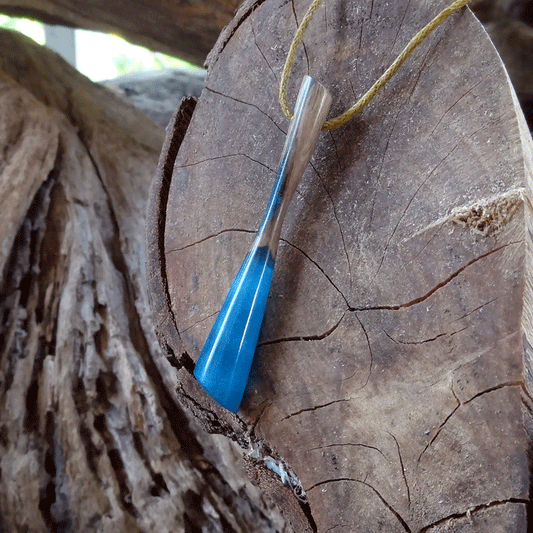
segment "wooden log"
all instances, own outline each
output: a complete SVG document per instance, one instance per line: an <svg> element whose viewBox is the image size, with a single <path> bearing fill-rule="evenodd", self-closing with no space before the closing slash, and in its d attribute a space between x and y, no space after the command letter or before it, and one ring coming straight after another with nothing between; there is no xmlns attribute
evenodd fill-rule
<svg viewBox="0 0 533 533"><path fill-rule="evenodd" d="M235 451L230 443L204 434L186 414L177 400L172 363L160 352L148 308L145 279L145 209L149 185L165 133L146 116L109 91L87 80L56 55L13 32L0 32L0 370L0 531L7 533L185 531L281 531L285 526L277 510L266 506L239 466L227 468L234 463Z"/></svg>
<svg viewBox="0 0 533 533"><path fill-rule="evenodd" d="M226 0L214 2L210 0L204 0L192 2L184 1L163 2L132 0L118 2L74 0L61 1L55 0L0 0L0 11L13 16L24 16L38 19L50 24L57 24L99 31L118 33L132 42L159 51L184 58L198 65L202 64L222 29L231 19L239 4L238 0Z"/></svg>
<svg viewBox="0 0 533 533"><path fill-rule="evenodd" d="M167 348L177 359L180 395L207 430L228 435L253 453L245 457L250 476L284 509L299 531L526 532L530 477L528 461L532 410L531 241L532 142L507 75L484 30L467 9L455 15L426 40L368 108L343 128L324 134L285 222L274 281L246 400L237 416L227 412L207 397L190 373L226 293L259 224L271 186L288 123L277 104L278 82L291 39L308 2L247 2L212 51L205 88L174 162L154 183L155 189L171 179L167 198L150 204L149 226L158 228L159 253L152 256L151 289L159 302L157 322ZM316 13L297 58L289 92L294 95L303 73L310 73L334 93L333 115L347 108L387 68L411 36L448 3L403 2L327 3Z"/></svg>

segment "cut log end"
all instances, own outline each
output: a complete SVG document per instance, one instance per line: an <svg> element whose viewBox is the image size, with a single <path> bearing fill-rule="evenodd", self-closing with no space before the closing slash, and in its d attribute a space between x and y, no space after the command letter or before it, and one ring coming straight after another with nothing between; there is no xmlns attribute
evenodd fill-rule
<svg viewBox="0 0 533 533"><path fill-rule="evenodd" d="M289 470L306 493L305 526L312 530L467 531L526 531L529 479L530 376L527 350L530 246L531 140L497 55L477 22L467 11L457 14L420 48L371 106L346 127L324 135L288 215L265 320L245 401L237 416L225 412L210 400L184 367L181 371L180 394L209 431L223 432L257 455L247 461L250 476L290 514L300 500L287 482ZM260 219L287 127L277 103L277 85L291 35L305 10L304 2L285 3L272 1L242 10L211 55L206 86L176 158L166 209L164 244L169 301L181 342L179 350L196 359ZM336 91L337 114L381 73L402 43L434 14L431 7L406 3L386 8L326 7L318 11L296 62L293 85L305 70ZM471 46L465 47L464 35L472 36Z"/></svg>

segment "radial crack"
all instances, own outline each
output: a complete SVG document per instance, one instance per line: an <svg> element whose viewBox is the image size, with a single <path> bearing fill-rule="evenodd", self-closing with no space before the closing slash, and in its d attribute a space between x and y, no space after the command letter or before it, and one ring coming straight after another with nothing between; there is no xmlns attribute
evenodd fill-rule
<svg viewBox="0 0 533 533"><path fill-rule="evenodd" d="M411 504L410 489L407 480L403 460L399 443L396 437L391 433L387 431L388 434L392 437L395 442L398 454L401 469L402 475L406 489L407 493L408 505L410 508Z"/></svg>
<svg viewBox="0 0 533 533"><path fill-rule="evenodd" d="M232 154L222 154L224 155L210 157L205 159L181 165L175 167L179 169L183 168L187 168L208 162L214 161L216 160L234 157L243 157L248 159L253 162L258 164L270 171L272 174L276 171L260 161L253 158L247 154L243 153L234 153Z"/></svg>
<svg viewBox="0 0 533 533"><path fill-rule="evenodd" d="M259 424L260 421L267 409L271 406L273 402L271 401L266 400L264 401L268 402L261 410L255 421L252 424L249 429L248 435L249 435L250 440L253 440L254 435L256 429Z"/></svg>
<svg viewBox="0 0 533 533"><path fill-rule="evenodd" d="M379 491L367 482L366 481L353 478L343 477L345 478L334 478L316 483L305 491L308 492L322 485L337 482L352 482L361 484L365 486L371 490L381 501L390 512L395 515L395 516L402 526L406 532L411 533L411 530L407 523L397 511L392 507L379 492Z"/></svg>
<svg viewBox="0 0 533 533"><path fill-rule="evenodd" d="M307 408L300 409L299 411L293 412L281 419L283 421L303 413L318 410L330 406L334 404L344 402L348 402L352 400L352 398L347 398L341 399L331 401L327 403Z"/></svg>
<svg viewBox="0 0 533 533"><path fill-rule="evenodd" d="M281 343L285 342L306 341L318 341L322 340L330 335L337 329L346 314L344 312L338 321L330 329L323 333L319 335L299 336L288 337L266 341L261 342L257 344L257 347Z"/></svg>
<svg viewBox="0 0 533 533"><path fill-rule="evenodd" d="M301 42L305 56L307 65L307 73L309 74L310 65L309 63L309 59L305 43L302 39L302 42ZM296 23L297 28L298 28L300 24L296 12L294 0L291 0L292 9L293 13Z"/></svg>
<svg viewBox="0 0 533 533"><path fill-rule="evenodd" d="M451 390L457 403L457 405L444 420L440 425L435 434L432 438L426 445L419 456L417 462L419 464L423 455L427 450L435 441L440 434L442 430L447 423L456 412L460 408L470 403L476 399L486 394L508 387L516 387L523 388L523 381L514 381L499 384L486 389L477 393L463 402L457 397L452 384Z"/></svg>
<svg viewBox="0 0 533 533"><path fill-rule="evenodd" d="M348 308L350 307L347 299L342 292L319 264L314 260L303 250L289 241L283 238L280 239L280 240L295 249L307 258L311 263L315 265L326 278L334 288L338 292L345 302Z"/></svg>
<svg viewBox="0 0 533 533"><path fill-rule="evenodd" d="M388 461L387 457L383 453L380 449L374 446L369 445L361 443L334 443L326 445L320 446L309 449L308 451L312 451L330 448L335 447L342 447L346 446L351 447L359 447L376 451L380 454Z"/></svg>
<svg viewBox="0 0 533 533"><path fill-rule="evenodd" d="M522 504L526 505L529 504L529 500L516 498L508 498L510 499L490 502L472 507L463 512L451 514L423 527L418 533L425 533L431 529L439 526L451 520L464 518L469 516L474 513L487 509L500 506L506 505L510 503L515 504Z"/></svg>
<svg viewBox="0 0 533 533"><path fill-rule="evenodd" d="M220 310L216 310L218 311L213 312L206 316L196 321L192 324L181 331L182 334L186 332L194 327L199 324L218 314Z"/></svg>
<svg viewBox="0 0 533 533"><path fill-rule="evenodd" d="M462 95L451 105L446 109L439 119L435 125L433 129L429 134L427 138L429 140L439 125L447 114L464 98L477 87L487 79L487 77L492 77L495 71L491 71L489 75L484 77L472 86Z"/></svg>
<svg viewBox="0 0 533 533"><path fill-rule="evenodd" d="M370 359L368 374L365 382L359 390L365 388L369 381L372 374L374 357L372 349L368 334L362 322L355 312L355 316L362 330L366 340L367 346L369 351ZM345 378L342 381L350 380L356 373L355 371L352 375Z"/></svg>
<svg viewBox="0 0 533 533"><path fill-rule="evenodd" d="M398 54L393 52L400 32L406 17L408 11L410 6L410 0L409 0L406 7L401 20L398 26L398 28L394 39L392 45L387 49L394 53L395 58ZM386 64L391 63L391 61L387 61Z"/></svg>
<svg viewBox="0 0 533 533"><path fill-rule="evenodd" d="M169 254L173 252L181 251L204 242L210 239L217 237L222 234L230 232L238 232L251 234L255 234L256 232L252 230L243 229L237 228L228 228L220 231L214 234L209 235L198 240L192 243L187 244L183 246L171 249L165 251L165 254Z"/></svg>
<svg viewBox="0 0 533 533"><path fill-rule="evenodd" d="M222 53L228 43L239 28L257 8L263 4L265 0L255 0L255 1L247 5L245 11L238 10L234 19L222 32L220 37L223 38L223 42L219 46L214 48L212 52L216 51L215 55L211 57L211 53L206 60L209 68L212 68ZM244 7L244 5L240 7Z"/></svg>
<svg viewBox="0 0 533 533"><path fill-rule="evenodd" d="M453 321L456 322L463 319L480 310L486 306L500 299L500 297L496 297L478 306L472 310L458 318Z"/></svg>
<svg viewBox="0 0 533 533"><path fill-rule="evenodd" d="M508 382L500 384L494 386L477 393L469 399L464 401L463 404L464 405L471 403L474 400L484 395L504 388L511 387L517 387L522 388L524 382L520 381L514 381L512 382Z"/></svg>
<svg viewBox="0 0 533 533"><path fill-rule="evenodd" d="M429 173L425 179L421 182L409 200L388 239L382 254L380 262L376 271L370 283L372 284L376 278L382 266L390 244L400 224L411 205L414 199L422 188L430 179L436 171L451 155L457 149L462 146L486 126L483 126L471 134L466 140L464 139L459 140L456 144L441 160Z"/></svg>
<svg viewBox="0 0 533 533"><path fill-rule="evenodd" d="M523 244L523 240L519 241L513 241L498 247L471 260L454 272L447 278L435 286L423 295L403 304L391 305L383 305L354 308L350 308L350 311L357 312L375 310L398 310L416 305L426 300L434 294L438 290L445 286L458 276L467 268L473 264L509 246L517 244Z"/></svg>
<svg viewBox="0 0 533 533"><path fill-rule="evenodd" d="M325 185L324 181L312 163L309 164L313 169L319 180L331 203L334 216L335 217L341 238L345 255L347 261L350 286L352 282L352 276L351 263L346 244L343 230L338 217L335 204L333 200L332 196L329 191Z"/></svg>
<svg viewBox="0 0 533 533"><path fill-rule="evenodd" d="M271 116L256 105L252 103L244 101L235 97L225 94L209 87L205 86L205 90L206 90L212 93L231 100L241 104L255 108L257 110L271 121L275 125L277 129L285 135L287 132L282 129L274 120Z"/></svg>
<svg viewBox="0 0 533 533"><path fill-rule="evenodd" d="M466 326L460 329L450 332L446 332L440 333L430 338L417 341L404 341L397 339L393 338L389 333L382 328L381 329L386 336L396 344L409 345L419 345L435 341L436 340L445 336L452 336L465 330L470 326Z"/></svg>
<svg viewBox="0 0 533 533"><path fill-rule="evenodd" d="M254 16L252 11L251 18L251 28L255 46L266 63L273 75L276 82L276 86L278 84L278 80L277 76L272 67L270 63L263 52L257 41L257 38L254 27Z"/></svg>
<svg viewBox="0 0 533 533"><path fill-rule="evenodd" d="M369 225L371 227L373 222L376 199L379 188L379 185L389 145L398 120L400 114L401 108L400 108L397 113L386 141L385 146L383 150L383 155L381 159L381 163L380 167L374 188L374 193L371 208L370 214Z"/></svg>
<svg viewBox="0 0 533 533"><path fill-rule="evenodd" d="M420 454L417 460L417 464L419 464L423 455L427 450L435 441L446 424L450 419L462 405L455 393L452 385L452 392L457 402L457 404L453 410L449 413L436 431L434 435L431 439L426 445Z"/></svg>
<svg viewBox="0 0 533 533"><path fill-rule="evenodd" d="M438 334L433 337L419 341L404 341L397 339L393 338L389 333L382 328L381 328L384 334L391 340L396 344L411 345L417 345L424 344L430 342L432 342L444 336L445 336L449 334L447 332Z"/></svg>

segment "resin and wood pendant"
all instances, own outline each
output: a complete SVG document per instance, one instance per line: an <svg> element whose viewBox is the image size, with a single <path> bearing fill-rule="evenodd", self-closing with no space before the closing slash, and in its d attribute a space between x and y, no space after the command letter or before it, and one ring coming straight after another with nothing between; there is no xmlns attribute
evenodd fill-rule
<svg viewBox="0 0 533 533"><path fill-rule="evenodd" d="M272 278L282 224L289 204L313 152L331 103L331 95L324 87L309 76L304 76L280 161L277 176L266 212L253 244L245 258L224 302L195 367L194 375L209 394L224 407L233 412L238 410L247 382L263 318Z"/></svg>

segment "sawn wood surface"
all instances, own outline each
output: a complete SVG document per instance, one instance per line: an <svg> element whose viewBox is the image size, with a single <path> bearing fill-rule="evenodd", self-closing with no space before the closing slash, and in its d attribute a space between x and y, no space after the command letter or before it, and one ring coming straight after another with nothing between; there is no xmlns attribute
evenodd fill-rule
<svg viewBox="0 0 533 533"><path fill-rule="evenodd" d="M322 137L287 216L253 374L239 414L227 413L207 397L191 376L192 367L261 219L270 192L288 124L277 103L278 83L290 40L309 3L303 1L269 0L244 5L212 51L205 87L175 161L167 198L152 205L151 222L160 224L160 261L151 273L152 289L163 299L157 320L167 348L176 360L179 394L209 431L225 434L242 445L251 477L283 507L298 531L477 532L525 532L530 478L527 456L531 405L531 139L502 63L479 22L467 9L455 15L426 40L376 99L353 122ZM290 85L293 102L303 73L309 73L330 88L334 96L332 116L352 104L388 66L411 37L447 3L402 0L397 2L327 2L319 9L299 51ZM302 504L268 467L270 458L297 477L291 489L305 489L307 503Z"/></svg>

